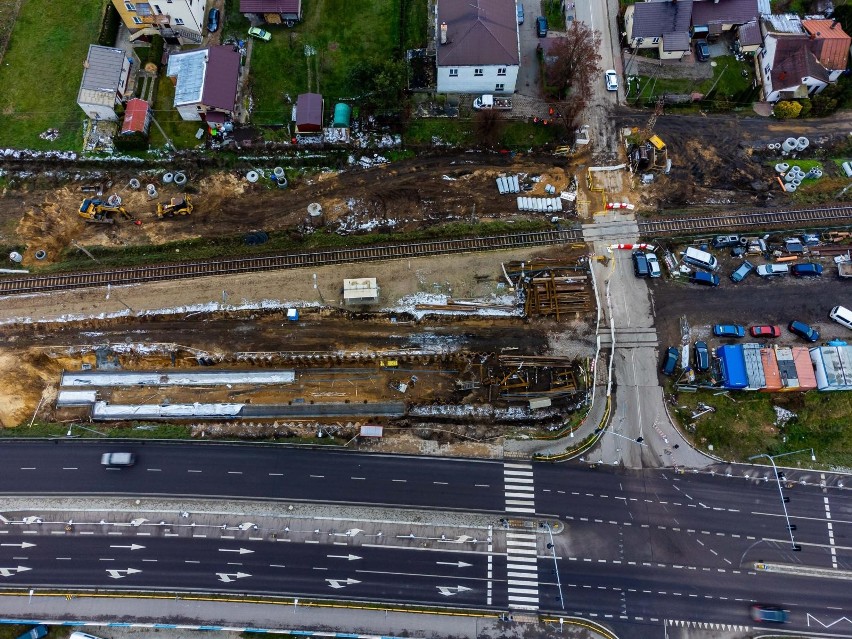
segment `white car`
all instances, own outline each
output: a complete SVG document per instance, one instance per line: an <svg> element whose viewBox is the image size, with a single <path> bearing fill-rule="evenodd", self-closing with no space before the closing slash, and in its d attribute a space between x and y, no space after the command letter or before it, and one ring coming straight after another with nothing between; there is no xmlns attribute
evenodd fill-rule
<svg viewBox="0 0 852 639"><path fill-rule="evenodd" d="M606 89L609 91L618 91L618 78L615 70L605 70L605 79Z"/></svg>
<svg viewBox="0 0 852 639"><path fill-rule="evenodd" d="M661 268L658 260L655 254L651 252L646 253L646 258L648 263L650 278L657 278L661 277Z"/></svg>
<svg viewBox="0 0 852 639"><path fill-rule="evenodd" d="M762 277L769 277L785 275L789 273L789 266L785 264L768 264L764 265L757 266L756 273Z"/></svg>

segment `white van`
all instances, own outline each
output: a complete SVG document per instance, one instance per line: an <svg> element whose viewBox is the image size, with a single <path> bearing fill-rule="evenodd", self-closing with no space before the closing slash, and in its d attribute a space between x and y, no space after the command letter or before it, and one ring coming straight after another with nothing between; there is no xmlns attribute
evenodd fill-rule
<svg viewBox="0 0 852 639"><path fill-rule="evenodd" d="M715 257L708 253L693 247L688 247L683 256L683 261L687 263L702 269L712 271L717 271L719 268L719 264Z"/></svg>
<svg viewBox="0 0 852 639"><path fill-rule="evenodd" d="M846 327L852 330L852 311L842 306L835 306L828 315L833 320Z"/></svg>
<svg viewBox="0 0 852 639"><path fill-rule="evenodd" d="M82 632L77 631L72 633L68 639L102 639L102 638L89 634Z"/></svg>

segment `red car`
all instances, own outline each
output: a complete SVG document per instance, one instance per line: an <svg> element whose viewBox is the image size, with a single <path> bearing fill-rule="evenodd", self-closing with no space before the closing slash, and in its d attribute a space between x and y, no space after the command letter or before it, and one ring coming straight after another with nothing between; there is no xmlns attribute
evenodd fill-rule
<svg viewBox="0 0 852 639"><path fill-rule="evenodd" d="M781 336L781 330L780 326L768 325L762 325L760 326L752 326L750 329L751 336L756 337L769 337L773 338Z"/></svg>

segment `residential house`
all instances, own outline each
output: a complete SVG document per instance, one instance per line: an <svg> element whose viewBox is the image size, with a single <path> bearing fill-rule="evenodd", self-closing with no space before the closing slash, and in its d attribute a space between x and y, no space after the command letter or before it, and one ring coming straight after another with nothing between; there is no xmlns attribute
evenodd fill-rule
<svg viewBox="0 0 852 639"><path fill-rule="evenodd" d="M131 33L131 41L143 36L160 34L167 43L175 45L194 44L202 42L205 14L206 0L158 0L154 2L132 2L128 0L112 0L112 4L117 10L124 24Z"/></svg>
<svg viewBox="0 0 852 639"><path fill-rule="evenodd" d="M706 39L712 42L724 33L730 31L735 27L759 19L758 0L700 0L693 3L691 21L692 25L691 34L694 39Z"/></svg>
<svg viewBox="0 0 852 639"><path fill-rule="evenodd" d="M301 0L240 0L240 12L246 15L253 16L269 24L284 24L288 26L292 26L302 20L302 5Z"/></svg>
<svg viewBox="0 0 852 639"><path fill-rule="evenodd" d="M213 46L209 48L173 54L169 57L166 74L170 77L175 85L174 106L184 120L204 120L209 123L223 123L226 119L233 118L235 111L240 79L241 55L231 46Z"/></svg>
<svg viewBox="0 0 852 639"><path fill-rule="evenodd" d="M127 102L124 118L121 130L122 135L127 134L140 133L147 135L152 117L149 102L138 98L133 98Z"/></svg>
<svg viewBox="0 0 852 639"><path fill-rule="evenodd" d="M736 37L735 44L739 53L754 53L760 48L763 43L763 38L759 21L755 20L740 25L736 29Z"/></svg>
<svg viewBox="0 0 852 639"><path fill-rule="evenodd" d="M631 48L657 49L660 59L681 59L690 52L690 28L693 4L693 0L677 0L673 1L660 1L638 2L627 7L624 16L627 40Z"/></svg>
<svg viewBox="0 0 852 639"><path fill-rule="evenodd" d="M515 91L520 62L520 39L517 21L516 5L514 0L438 0L435 13L435 25L437 41L437 91L443 93L479 93L500 94L511 93Z"/></svg>
<svg viewBox="0 0 852 639"><path fill-rule="evenodd" d="M118 117L114 108L123 101L129 79L132 61L123 50L99 45L90 45L78 94L77 103L90 119L118 121Z"/></svg>
<svg viewBox="0 0 852 639"><path fill-rule="evenodd" d="M322 96L316 93L305 93L298 95L294 117L296 125L296 132L299 134L313 134L322 132L323 122L324 102Z"/></svg>
<svg viewBox="0 0 852 639"><path fill-rule="evenodd" d="M852 40L844 31L841 25L836 20L820 19L805 19L801 21L804 29L815 43L817 57L820 62L829 72L829 81L834 83L847 68Z"/></svg>
<svg viewBox="0 0 852 639"><path fill-rule="evenodd" d="M805 34L785 33L770 33L765 36L763 48L758 51L755 62L762 85L761 92L761 99L768 102L809 97L822 91L829 83L829 71L820 63L816 53L817 47L815 41Z"/></svg>

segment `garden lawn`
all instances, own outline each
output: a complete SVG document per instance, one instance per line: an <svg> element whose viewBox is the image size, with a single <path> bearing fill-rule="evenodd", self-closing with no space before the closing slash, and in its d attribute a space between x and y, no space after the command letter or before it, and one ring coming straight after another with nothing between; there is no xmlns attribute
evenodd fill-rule
<svg viewBox="0 0 852 639"><path fill-rule="evenodd" d="M294 28L272 25L263 26L273 35L270 42L254 41L251 61L250 80L254 104L251 120L257 124L283 124L289 121L292 107L285 95L295 102L297 95L306 92L320 92L325 100L325 117L330 118L335 101L344 98L357 98L361 88L352 84L348 72L351 66L361 61L386 59L390 56L399 56L401 0L366 0L355 5L349 0L325 0L304 3L304 21ZM415 28L426 24L415 18L410 20Z"/></svg>
<svg viewBox="0 0 852 639"><path fill-rule="evenodd" d="M852 466L852 395L848 392L794 392L774 394L759 392L731 392L730 397L700 391L694 394L681 393L678 398L678 408L672 410L680 424L687 424L699 401L717 409L696 419L693 441L701 450L708 450L708 443L713 445L712 453L728 460L744 461L750 456L765 453L773 455L813 447L820 465ZM775 425L776 417L773 405L792 411L796 416L783 426ZM798 458L791 456L785 461L786 465L795 466ZM804 454L799 461L810 464L809 454Z"/></svg>
<svg viewBox="0 0 852 639"><path fill-rule="evenodd" d="M699 82L688 79L656 79L640 76L642 100L651 100L665 93L672 94L684 94L696 92L706 94L715 86L715 93L717 97L725 96L732 97L748 89L751 83L752 67L744 62L738 62L734 56L721 56L712 59L716 64L713 77ZM635 88L629 97L630 101L636 99ZM747 70L748 75L743 75L742 70Z"/></svg>
<svg viewBox="0 0 852 639"><path fill-rule="evenodd" d="M165 74L165 66L160 71L157 83L153 114L157 121L168 136L175 147L180 150L191 149L203 145L203 140L198 140L195 136L198 129L206 126L203 121L184 121L174 106L174 87L170 79ZM166 142L157 126L152 123L149 129L150 148L160 148L165 146Z"/></svg>
<svg viewBox="0 0 852 639"><path fill-rule="evenodd" d="M0 145L18 148L78 150L82 147L82 125L85 115L75 102L89 45L97 42L105 2L70 0L29 0L24 2L12 32L11 38L0 72ZM59 129L60 137L54 142L42 140L37 135L50 128Z"/></svg>

